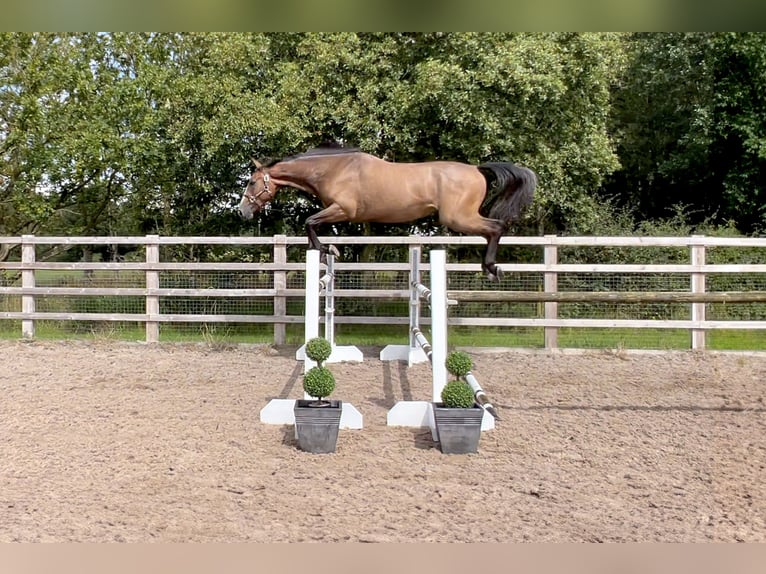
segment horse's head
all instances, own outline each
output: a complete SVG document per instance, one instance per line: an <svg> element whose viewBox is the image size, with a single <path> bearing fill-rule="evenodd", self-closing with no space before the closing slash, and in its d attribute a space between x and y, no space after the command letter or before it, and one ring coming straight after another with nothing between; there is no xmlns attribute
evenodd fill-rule
<svg viewBox="0 0 766 574"><path fill-rule="evenodd" d="M276 191L273 186L266 168L256 161L254 161L254 168L251 174L242 199L238 208L242 217L249 220L253 218L254 214L260 211L267 203L273 199Z"/></svg>

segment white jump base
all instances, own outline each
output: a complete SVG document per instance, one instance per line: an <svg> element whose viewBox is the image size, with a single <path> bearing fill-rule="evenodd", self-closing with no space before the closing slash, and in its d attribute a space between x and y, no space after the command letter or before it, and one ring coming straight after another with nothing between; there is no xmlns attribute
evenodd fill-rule
<svg viewBox="0 0 766 574"><path fill-rule="evenodd" d="M380 351L380 361L406 361L409 366L420 363L428 362L428 358L422 348L418 346L413 348L408 345L387 345Z"/></svg>
<svg viewBox="0 0 766 574"><path fill-rule="evenodd" d="M331 354L325 362L326 363L355 362L363 362L363 354L360 349L354 346L345 346L333 345ZM315 363L306 357L305 352L305 345L302 345L296 352L296 360L304 362L307 371Z"/></svg>
<svg viewBox="0 0 766 574"><path fill-rule="evenodd" d="M436 439L435 428L435 423L433 411L433 402L429 401L399 401L387 412L387 426L394 426L418 428L430 428L432 431L432 436ZM489 412L484 411L481 427L482 431L494 430L495 426L495 419Z"/></svg>

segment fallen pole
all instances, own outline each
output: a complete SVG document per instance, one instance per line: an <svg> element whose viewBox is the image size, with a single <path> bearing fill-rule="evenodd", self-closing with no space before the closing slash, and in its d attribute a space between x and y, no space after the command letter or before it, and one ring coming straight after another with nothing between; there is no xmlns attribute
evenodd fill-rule
<svg viewBox="0 0 766 574"><path fill-rule="evenodd" d="M468 371L464 377L465 381L467 382L474 392L474 396L476 403L489 413L496 419L500 419L499 415L487 396L482 389L478 381L474 376L471 371Z"/></svg>
<svg viewBox="0 0 766 574"><path fill-rule="evenodd" d="M412 333L418 343L428 359L429 362L433 363L433 353L432 348L430 344L422 332L418 327L412 327Z"/></svg>

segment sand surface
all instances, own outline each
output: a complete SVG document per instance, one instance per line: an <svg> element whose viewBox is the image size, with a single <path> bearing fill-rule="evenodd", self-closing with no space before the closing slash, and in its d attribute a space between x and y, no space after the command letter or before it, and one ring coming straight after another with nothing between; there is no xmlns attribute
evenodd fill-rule
<svg viewBox="0 0 766 574"><path fill-rule="evenodd" d="M477 455L443 455L427 430L386 427L386 411L398 400L431 398L430 366L379 362L376 349L365 349L365 362L331 365L339 384L333 397L352 403L364 416L363 430L341 430L336 453L318 456L297 450L292 427L259 423L259 411L272 398L302 398L301 368L294 358L294 349L251 346L148 345L111 342L34 342L0 341L0 542L26 541L232 542L367 541L372 542L667 541L766 541L766 356L691 353L645 354L594 352L585 354L473 353L475 373L502 416L495 430L483 433Z"/></svg>

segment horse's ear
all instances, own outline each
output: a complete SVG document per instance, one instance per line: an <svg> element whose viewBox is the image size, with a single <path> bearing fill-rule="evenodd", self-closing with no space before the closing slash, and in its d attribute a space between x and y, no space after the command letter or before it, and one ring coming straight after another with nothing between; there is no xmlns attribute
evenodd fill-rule
<svg viewBox="0 0 766 574"><path fill-rule="evenodd" d="M251 158L254 170L257 170L263 167L261 163L256 159L255 158Z"/></svg>

